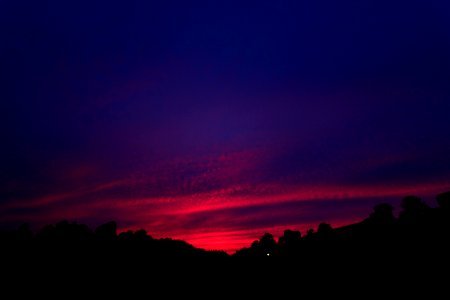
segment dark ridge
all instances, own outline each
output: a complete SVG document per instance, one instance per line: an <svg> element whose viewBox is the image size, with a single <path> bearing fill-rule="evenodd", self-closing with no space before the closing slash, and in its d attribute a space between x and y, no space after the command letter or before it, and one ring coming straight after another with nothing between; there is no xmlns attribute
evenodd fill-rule
<svg viewBox="0 0 450 300"><path fill-rule="evenodd" d="M271 233L264 233L260 239L231 255L221 251L208 251L197 248L184 241L167 238L155 239L144 230L130 231L117 234L117 225L113 220L93 230L81 223L64 221L47 226L34 235L27 224L21 225L17 230L0 232L1 250L0 261L3 273L12 283L54 281L69 278L74 282L94 283L101 279L112 284L132 284L144 279L157 289L166 283L188 283L230 285L234 287L242 286L256 288L261 285L283 286L292 280L304 280L317 283L323 281L328 283L342 280L342 276L350 281L362 281L367 284L376 285L386 281L408 280L412 284L417 280L448 279L448 259L450 251L450 192L437 195L438 207L431 208L417 196L405 196L401 203L402 211L397 219L393 214L393 207L386 203L376 205L368 217L361 222L333 229L328 223L320 223L316 231L312 229L303 235L298 231L287 229L277 242Z"/></svg>

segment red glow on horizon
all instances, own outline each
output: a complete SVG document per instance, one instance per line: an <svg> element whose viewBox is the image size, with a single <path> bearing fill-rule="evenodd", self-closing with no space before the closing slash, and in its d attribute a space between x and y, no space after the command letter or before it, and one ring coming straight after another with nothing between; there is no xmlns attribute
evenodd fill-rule
<svg viewBox="0 0 450 300"><path fill-rule="evenodd" d="M209 215L217 211L224 211L261 205L273 205L290 202L314 200L335 201L355 198L384 197L398 196L400 198L408 194L432 195L437 191L449 188L447 184L436 184L434 185L412 186L405 186L395 189L388 187L355 187L351 188L336 187L310 188L312 189L298 188L281 194L269 193L264 195L259 192L255 195L235 196L229 190L200 194L193 196L165 199L141 199L128 202L116 202L117 208L127 214L137 217L136 222L142 225L126 228L135 230L141 228L147 229L151 235L158 238L167 237L184 240L198 247L210 250L222 250L231 253L241 248L250 246L251 242L259 238L265 232L270 232L276 237L280 237L285 229L301 230L303 234L310 228L316 228L319 222L300 222L293 224L285 224L276 226L249 228L234 228L233 223L249 217L243 216L217 217L203 223L201 227L190 229L181 229L195 216L200 213L205 213ZM337 227L360 221L370 213L370 209L364 216L336 216L331 220L325 220ZM142 207L150 203L157 206L151 211L142 211ZM275 212L270 211L260 212L259 216L273 216ZM301 221L302 214L314 214L314 211L306 211L297 213ZM293 214L289 211L281 211L277 209L276 213L283 215ZM147 220L154 220L150 224Z"/></svg>
<svg viewBox="0 0 450 300"><path fill-rule="evenodd" d="M177 159L167 163L162 163L141 176L135 176L88 185L81 185L76 188L64 190L28 199L13 199L0 205L0 216L3 221L18 221L35 222L41 225L66 219L97 225L112 220L116 220L120 230L144 228L152 236L158 238L168 237L185 240L195 246L211 250L224 250L230 253L240 248L250 246L251 242L261 237L264 232L269 232L278 238L286 229L301 230L303 234L307 228L316 228L321 221L329 222L334 226L344 225L362 219L370 213L370 207L365 211L352 211L351 207L347 208L345 215L329 214L326 220L310 217L320 215L322 205L333 203L336 207L347 200L395 197L400 198L407 195L433 196L450 188L448 181L425 183L420 185L390 184L345 185L312 183L295 183L296 179L282 180L264 180L259 178L266 160L272 153L261 149L240 151L194 159ZM67 173L73 177L81 177L90 172L91 168L72 168ZM31 214L26 211L31 208L41 210L40 214ZM300 203L309 203L309 206L293 206ZM310 203L320 204L315 206Z"/></svg>

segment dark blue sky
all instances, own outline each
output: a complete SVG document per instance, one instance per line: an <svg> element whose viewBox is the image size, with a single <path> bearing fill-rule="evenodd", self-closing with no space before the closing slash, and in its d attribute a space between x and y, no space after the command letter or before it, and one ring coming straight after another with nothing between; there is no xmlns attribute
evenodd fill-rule
<svg viewBox="0 0 450 300"><path fill-rule="evenodd" d="M179 237L208 248L234 249L257 237L265 230L276 233L287 227L304 229L324 220L336 225L364 218L375 201L397 201L406 193L415 193L431 201L434 194L450 188L450 4L445 0L419 1L383 1L103 1L1 1L0 6L0 130L2 145L0 152L0 223L6 226L26 221L38 226L64 218L96 224L115 218L123 229L145 227L152 235Z"/></svg>

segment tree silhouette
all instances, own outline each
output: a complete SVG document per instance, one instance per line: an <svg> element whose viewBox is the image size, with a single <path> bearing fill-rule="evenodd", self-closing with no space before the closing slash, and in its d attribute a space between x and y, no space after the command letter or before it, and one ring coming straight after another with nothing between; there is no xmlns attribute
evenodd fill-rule
<svg viewBox="0 0 450 300"><path fill-rule="evenodd" d="M301 240L301 232L299 231L287 229L286 231L285 229L283 236L280 237L278 243L280 246L285 247L293 247L297 245Z"/></svg>
<svg viewBox="0 0 450 300"><path fill-rule="evenodd" d="M52 267L56 270L95 269L96 271L105 270L125 269L124 275L140 270L150 270L159 276L165 272L169 274L167 278L179 277L184 278L191 276L187 270L198 269L204 262L208 267L206 274L211 275L226 268L249 278L263 274L273 279L289 272L312 272L316 270L348 269L356 274L372 274L379 271L386 276L395 270L395 274L405 275L412 265L416 268L442 264L448 260L450 236L450 221L448 207L450 192L437 195L439 207L435 208L430 207L417 196L405 196L401 202L402 209L397 220L393 213L393 206L388 203L382 203L374 206L372 214L361 222L335 228L324 222L319 224L316 232L310 228L304 237L298 230L286 229L276 243L273 234L266 232L249 247L241 249L231 256L222 251L208 251L194 247L186 242L169 238L155 239L143 229L123 232L117 235L117 224L113 221L100 225L93 231L85 225L65 220L46 226L34 236L28 224L23 224L16 230L9 232L1 232L0 237L4 254L0 256L1 263L13 262L14 270L26 270L32 266L37 270ZM257 262L248 264L244 262Z"/></svg>
<svg viewBox="0 0 450 300"><path fill-rule="evenodd" d="M261 238L259 242L259 246L262 252L266 255L268 256L273 255L276 250L277 245L275 240L274 239L273 235L269 233L265 233Z"/></svg>
<svg viewBox="0 0 450 300"><path fill-rule="evenodd" d="M280 255L282 256L286 256L291 257L296 255L300 250L301 245L302 241L301 237L301 233L300 231L288 229L284 231L283 236L279 237L278 245L280 249Z"/></svg>
<svg viewBox="0 0 450 300"><path fill-rule="evenodd" d="M25 224L20 225L17 231L16 235L15 239L16 237L17 242L22 243L27 243L31 241L33 237L33 232L31 231L30 226L28 223L23 223Z"/></svg>
<svg viewBox="0 0 450 300"><path fill-rule="evenodd" d="M101 225L96 228L95 232L96 238L101 241L108 242L106 241L110 242L116 240L117 234L117 226L116 222L112 221L109 222Z"/></svg>
<svg viewBox="0 0 450 300"><path fill-rule="evenodd" d="M440 208L441 208L447 211L450 211L450 191L448 192L442 193L437 195L436 198Z"/></svg>
<svg viewBox="0 0 450 300"><path fill-rule="evenodd" d="M320 223L318 227L317 234L318 235L322 237L327 238L333 235L333 230L330 224L323 222L321 223Z"/></svg>
<svg viewBox="0 0 450 300"><path fill-rule="evenodd" d="M373 211L370 215L368 219L366 219L367 223L372 226L372 230L377 228L386 230L390 228L395 222L395 218L393 214L393 207L391 204L387 203L382 203L374 206Z"/></svg>
<svg viewBox="0 0 450 300"><path fill-rule="evenodd" d="M407 196L402 199L401 208L402 206L403 210L400 214L399 218L405 221L417 222L421 218L428 214L429 207L426 203L422 201L422 199L416 196Z"/></svg>

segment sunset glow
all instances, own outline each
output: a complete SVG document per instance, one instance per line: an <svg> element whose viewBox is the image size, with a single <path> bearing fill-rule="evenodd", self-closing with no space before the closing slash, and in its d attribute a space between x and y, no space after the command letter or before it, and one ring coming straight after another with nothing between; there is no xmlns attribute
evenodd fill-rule
<svg viewBox="0 0 450 300"><path fill-rule="evenodd" d="M259 1L257 5L239 1L201 1L195 5L189 1L110 2L106 5L87 3L66 4L62 1L51 1L43 5L29 1L6 1L0 8L2 41L0 48L1 101L0 136L0 228L14 228L26 221L36 231L45 225L65 219L95 226L115 219L120 231L144 229L153 237L182 239L198 247L232 252L249 245L268 231L278 238L286 228L305 231L325 221L335 227L362 220L369 215L375 203L388 202L398 209L403 195L418 195L433 207L435 194L450 190L450 27L447 1L418 1L405 6L384 1L371 1L355 4L332 1Z"/></svg>

